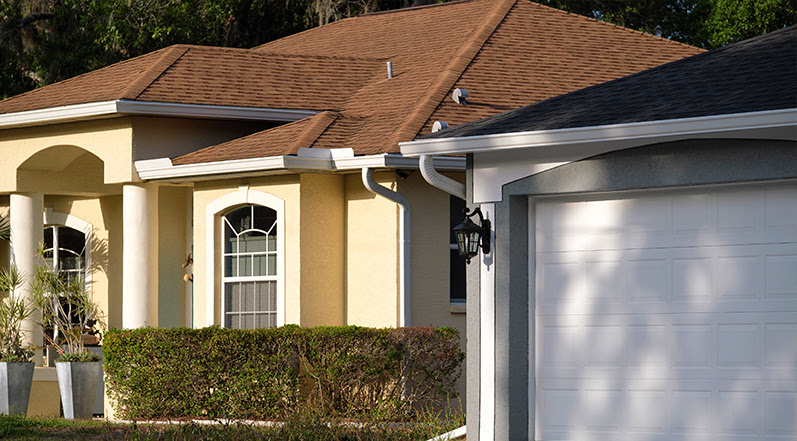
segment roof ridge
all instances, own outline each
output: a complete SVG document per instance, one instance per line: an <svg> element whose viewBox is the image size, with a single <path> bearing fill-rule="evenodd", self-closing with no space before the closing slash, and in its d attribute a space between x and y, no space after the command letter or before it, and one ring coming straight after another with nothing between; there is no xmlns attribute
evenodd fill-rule
<svg viewBox="0 0 797 441"><path fill-rule="evenodd" d="M191 47L187 45L173 45L168 48L154 63L139 76L137 80L132 82L124 91L121 96L122 99L127 99L134 100L142 93L170 67L186 53Z"/></svg>
<svg viewBox="0 0 797 441"><path fill-rule="evenodd" d="M370 16L411 11L452 5L453 4L459 4L477 1L480 0L458 0L456 1L450 1L442 3L437 3L422 5L420 5L402 8L377 11L366 13L361 14L354 17L350 17L343 19L345 20L362 17L366 17Z"/></svg>
<svg viewBox="0 0 797 441"><path fill-rule="evenodd" d="M533 6L537 6L568 15L591 21L602 25L616 28L619 30L626 31L644 36L648 38L653 38L661 41L691 48L695 48L703 51L707 50L702 48L668 38L663 37L624 26L598 19L560 9L531 0L530 2Z"/></svg>
<svg viewBox="0 0 797 441"><path fill-rule="evenodd" d="M251 50L258 51L267 46L275 42L293 38L306 33L314 32L318 29L330 26L336 26L340 24L355 20L358 20L364 17L369 17L387 14L390 13L400 13L422 9L462 4L480 0L460 0L458 1L452 1L443 3L439 3L403 8L372 12L344 18L327 23L323 25L312 27L308 29L252 47Z"/></svg>
<svg viewBox="0 0 797 441"><path fill-rule="evenodd" d="M302 54L298 54L275 52L256 51L252 49L248 49L250 55L260 57L276 56L285 58L306 59L337 60L344 60L363 61L372 62L385 61L389 59L389 57L364 57L342 56L320 55Z"/></svg>
<svg viewBox="0 0 797 441"><path fill-rule="evenodd" d="M292 148L310 147L333 122L339 118L340 114L332 111L324 111L309 118L309 126L299 134L291 145Z"/></svg>
<svg viewBox="0 0 797 441"><path fill-rule="evenodd" d="M432 83L414 108L415 110L393 134L388 145L396 145L401 141L412 139L431 116L451 88L461 76L464 71L480 51L486 42L504 20L519 0L496 0L495 4L485 16L481 26L476 29L469 39L464 42L456 53L441 71L436 80Z"/></svg>

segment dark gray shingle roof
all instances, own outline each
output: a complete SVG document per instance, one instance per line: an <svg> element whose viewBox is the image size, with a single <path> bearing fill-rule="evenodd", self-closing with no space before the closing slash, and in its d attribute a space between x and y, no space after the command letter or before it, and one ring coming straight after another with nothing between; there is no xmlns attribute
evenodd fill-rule
<svg viewBox="0 0 797 441"><path fill-rule="evenodd" d="M657 67L635 74L546 100L498 115L428 135L422 138L443 138L583 127L685 118L793 108L797 108L797 25Z"/></svg>

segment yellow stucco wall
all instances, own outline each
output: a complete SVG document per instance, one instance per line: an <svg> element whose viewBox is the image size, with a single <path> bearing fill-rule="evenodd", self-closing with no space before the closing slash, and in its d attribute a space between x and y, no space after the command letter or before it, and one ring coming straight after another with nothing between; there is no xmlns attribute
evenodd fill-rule
<svg viewBox="0 0 797 441"><path fill-rule="evenodd" d="M344 182L343 176L335 174L316 174L306 173L300 175L300 236L300 289L299 293L301 306L299 322L302 326L341 325L345 324L344 311L344 227L345 223Z"/></svg>
<svg viewBox="0 0 797 441"><path fill-rule="evenodd" d="M209 146L215 145L272 127L275 123L261 122L246 122L219 120L176 118L163 118L138 116L131 118L133 134L132 156L133 160L169 157L173 158Z"/></svg>
<svg viewBox="0 0 797 441"><path fill-rule="evenodd" d="M0 131L0 155L3 159L3 166L0 170L0 192L25 191L50 191L61 194L71 190L83 192L80 187L95 191L104 189L96 179L99 174L106 184L134 181L132 159L132 130L129 117L105 120L5 130ZM80 165L87 162L90 168L84 173L59 173L66 167ZM28 170L21 173L21 188L17 184L17 168ZM102 174L95 169L98 162L92 155L102 160Z"/></svg>
<svg viewBox="0 0 797 441"><path fill-rule="evenodd" d="M374 327L394 327L399 325L399 238L398 234L399 222L399 207L394 203L370 192L363 186L360 174L346 175L346 290L346 323ZM374 179L381 185L396 190L395 172L379 172L374 174Z"/></svg>
<svg viewBox="0 0 797 441"><path fill-rule="evenodd" d="M35 367L34 374L29 399L27 413L27 417L40 417L55 418L59 417L61 412L60 405L60 395L56 371L54 367Z"/></svg>
<svg viewBox="0 0 797 441"><path fill-rule="evenodd" d="M159 188L158 203L159 216L158 223L158 260L159 266L158 273L159 277L158 292L158 327L173 327L186 326L186 306L184 271L183 266L189 252L186 247L186 206L191 189L186 187L162 186Z"/></svg>

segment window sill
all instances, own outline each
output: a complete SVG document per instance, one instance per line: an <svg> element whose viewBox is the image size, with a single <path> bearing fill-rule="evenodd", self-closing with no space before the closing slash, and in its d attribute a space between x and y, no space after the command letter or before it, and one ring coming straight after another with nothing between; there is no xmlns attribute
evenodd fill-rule
<svg viewBox="0 0 797 441"><path fill-rule="evenodd" d="M466 303L450 303L449 306L449 312L453 314L465 314L466 312Z"/></svg>

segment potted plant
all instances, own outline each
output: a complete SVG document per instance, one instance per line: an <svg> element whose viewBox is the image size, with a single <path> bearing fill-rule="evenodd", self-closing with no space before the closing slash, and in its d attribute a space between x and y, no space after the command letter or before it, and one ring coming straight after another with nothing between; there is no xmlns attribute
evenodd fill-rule
<svg viewBox="0 0 797 441"><path fill-rule="evenodd" d="M51 346L55 347L60 355L56 362L56 367L64 415L68 419L87 419L92 417L93 406L98 382L102 373L100 359L98 355L86 349L84 345L84 336L102 323L101 311L87 290L83 278L79 277L69 279L44 266L39 266L36 270L31 288L34 304L40 312L39 324L44 330L45 338ZM48 336L48 330L54 330L52 338Z"/></svg>
<svg viewBox="0 0 797 441"><path fill-rule="evenodd" d="M16 268L12 266L9 270L0 270L0 292L2 296L0 303L0 413L11 415L26 415L34 371L33 351L23 344L22 322L31 315L31 308L24 299L16 296L15 291L25 282Z"/></svg>

